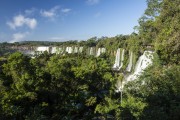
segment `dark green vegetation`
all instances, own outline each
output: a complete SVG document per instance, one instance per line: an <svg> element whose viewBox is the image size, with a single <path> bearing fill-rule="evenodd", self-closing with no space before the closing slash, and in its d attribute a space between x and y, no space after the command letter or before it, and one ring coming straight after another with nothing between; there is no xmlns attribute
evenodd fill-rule
<svg viewBox="0 0 180 120"><path fill-rule="evenodd" d="M119 47L134 51L137 55L146 49L153 49L156 53L154 60L154 64L146 70L142 76L137 80L129 83L124 87L122 103L120 105L120 94L115 92L115 82L122 77L111 69L112 65L110 54L103 54L99 57L87 56L82 55L84 54L59 56L60 55L52 55L45 53L36 58L32 59L18 52L10 55L4 53L4 51L10 52L6 48L6 43L2 44L1 43L0 52L2 56L0 60L0 119L15 119L20 120L24 119L31 120L47 120L52 119L56 120L87 119L112 119L133 120L137 119L146 120L180 120L180 0L147 0L148 7L144 14L139 20L140 25L136 27L138 34L134 33L128 36L124 36L122 35L111 38L104 37L99 39L95 38L90 39L87 41L77 42L77 41L62 43L58 44L76 44L88 46L96 46L114 50Z"/></svg>

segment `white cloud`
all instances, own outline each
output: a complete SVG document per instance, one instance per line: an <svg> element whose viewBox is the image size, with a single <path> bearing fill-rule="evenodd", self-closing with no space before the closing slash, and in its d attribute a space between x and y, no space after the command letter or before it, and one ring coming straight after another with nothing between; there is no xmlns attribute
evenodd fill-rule
<svg viewBox="0 0 180 120"><path fill-rule="evenodd" d="M65 15L71 11L73 10L69 8L60 8L60 6L56 6L48 10L42 10L44 9L40 10L40 15L43 17L47 18L52 21L55 21L58 17L62 17L63 19L63 15Z"/></svg>
<svg viewBox="0 0 180 120"><path fill-rule="evenodd" d="M87 3L90 5L94 5L99 3L101 1L99 0L87 0Z"/></svg>
<svg viewBox="0 0 180 120"><path fill-rule="evenodd" d="M57 12L60 7L58 6L56 6L54 7L49 10L41 10L40 13L43 17L48 17L46 18L54 19L54 17L56 17L58 15Z"/></svg>
<svg viewBox="0 0 180 120"><path fill-rule="evenodd" d="M34 29L36 27L37 23L36 19L34 19L26 18L26 21L25 22L29 28Z"/></svg>
<svg viewBox="0 0 180 120"><path fill-rule="evenodd" d="M14 17L12 22L7 22L7 25L12 29L16 29L17 27L21 27L25 25L29 27L30 29L34 29L36 27L37 23L36 19L34 18L27 18L22 15L18 15Z"/></svg>
<svg viewBox="0 0 180 120"><path fill-rule="evenodd" d="M67 8L60 10L64 13L67 13L71 11L71 9Z"/></svg>
<svg viewBox="0 0 180 120"><path fill-rule="evenodd" d="M50 18L55 16L56 15L55 12L49 11L41 11L41 15L45 17L49 17Z"/></svg>
<svg viewBox="0 0 180 120"><path fill-rule="evenodd" d="M13 34L12 39L10 42L11 43L22 41L29 33L27 32L23 33L17 33Z"/></svg>
<svg viewBox="0 0 180 120"><path fill-rule="evenodd" d="M25 13L25 15L32 15L38 10L35 8L30 8L32 9L28 9L24 11Z"/></svg>

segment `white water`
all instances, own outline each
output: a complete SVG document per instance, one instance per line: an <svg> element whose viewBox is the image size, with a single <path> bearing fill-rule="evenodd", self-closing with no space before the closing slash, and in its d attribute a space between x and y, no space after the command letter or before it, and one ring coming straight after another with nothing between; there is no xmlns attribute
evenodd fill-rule
<svg viewBox="0 0 180 120"><path fill-rule="evenodd" d="M132 81L138 78L143 72L146 68L152 64L153 54L155 52L149 51L144 51L143 55L140 56L136 64L135 68L134 73L130 75L127 77L127 81Z"/></svg>
<svg viewBox="0 0 180 120"><path fill-rule="evenodd" d="M105 53L106 49L104 48L98 48L98 50L96 56L97 57L99 57L101 53Z"/></svg>
<svg viewBox="0 0 180 120"><path fill-rule="evenodd" d="M78 47L75 47L74 49L74 53L78 53Z"/></svg>
<svg viewBox="0 0 180 120"><path fill-rule="evenodd" d="M56 47L52 47L51 50L52 55L53 53L57 53L57 48Z"/></svg>
<svg viewBox="0 0 180 120"><path fill-rule="evenodd" d="M105 53L106 51L106 49L105 48L101 48L101 53Z"/></svg>
<svg viewBox="0 0 180 120"><path fill-rule="evenodd" d="M132 64L133 66L132 60L133 62L132 58L133 60L133 52L131 51L129 51L129 55L130 55L128 66L127 65L126 71L131 72Z"/></svg>
<svg viewBox="0 0 180 120"><path fill-rule="evenodd" d="M115 92L122 92L123 91L124 83L123 81L118 80L116 84L115 85L116 89Z"/></svg>
<svg viewBox="0 0 180 120"><path fill-rule="evenodd" d="M66 47L66 52L70 54L74 51L73 50L72 47Z"/></svg>
<svg viewBox="0 0 180 120"><path fill-rule="evenodd" d="M61 47L58 48L57 46L56 51L57 54L62 54L62 52L63 52Z"/></svg>
<svg viewBox="0 0 180 120"><path fill-rule="evenodd" d="M116 86L115 84L116 88L116 92L120 92L122 91L124 86L127 82L132 81L136 79L141 75L142 75L143 71L149 66L152 65L153 53L155 52L149 51L144 51L143 55L140 56L136 64L135 68L134 73L133 73L123 79L125 79L125 81L117 81ZM132 65L130 65L131 67L132 69ZM131 53L133 54L132 51ZM129 55L132 56L134 55ZM130 58L131 60L131 57Z"/></svg>
<svg viewBox="0 0 180 120"><path fill-rule="evenodd" d="M83 47L79 47L79 52L82 53L83 49Z"/></svg>
<svg viewBox="0 0 180 120"><path fill-rule="evenodd" d="M113 66L113 69L119 70L123 67L124 55L124 49L122 49L122 53L120 47L119 49L118 47L116 54L115 62Z"/></svg>
<svg viewBox="0 0 180 120"><path fill-rule="evenodd" d="M69 47L66 47L66 50L64 51L68 52L69 51Z"/></svg>
<svg viewBox="0 0 180 120"><path fill-rule="evenodd" d="M69 49L68 53L73 53L73 48L71 47L69 47Z"/></svg>
<svg viewBox="0 0 180 120"><path fill-rule="evenodd" d="M41 47L37 47L36 50L36 51L41 52L45 52L45 51L49 52L49 47L43 46L39 46Z"/></svg>
<svg viewBox="0 0 180 120"><path fill-rule="evenodd" d="M92 55L93 55L93 47L91 47L90 50L89 54Z"/></svg>
<svg viewBox="0 0 180 120"><path fill-rule="evenodd" d="M116 54L115 62L113 66L114 69L119 69L120 61L120 48L118 48Z"/></svg>
<svg viewBox="0 0 180 120"><path fill-rule="evenodd" d="M119 61L121 61L120 65L119 70L122 68L124 59L124 50L123 48L121 55L121 60Z"/></svg>
<svg viewBox="0 0 180 120"><path fill-rule="evenodd" d="M98 48L97 55L96 54L97 57L100 56L101 52L101 48Z"/></svg>

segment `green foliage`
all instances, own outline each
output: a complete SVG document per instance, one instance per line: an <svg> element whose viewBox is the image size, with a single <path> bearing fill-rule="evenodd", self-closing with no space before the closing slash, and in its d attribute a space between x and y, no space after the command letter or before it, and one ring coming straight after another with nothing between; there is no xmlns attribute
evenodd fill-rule
<svg viewBox="0 0 180 120"><path fill-rule="evenodd" d="M153 119L158 120L180 120L180 113L180 60L180 23L180 0L147 0L148 7L143 15L139 20L138 33L133 33L130 35L120 35L113 37L104 37L100 38L94 37L86 41L70 41L57 43L55 42L26 42L10 44L6 43L0 44L0 119L23 119L32 120L61 119L65 120L84 119L113 119L133 120L137 119L142 120L149 120ZM126 83L122 92L122 103L120 103L120 93L115 93L115 85L118 79L122 84L127 74L125 70L128 63L128 54L127 50L133 51L133 69L138 58L146 49L151 50L155 50L156 53L154 57L153 66L149 67L138 80ZM67 46L83 46L83 53L77 54L52 55L47 52L36 56L34 59L17 52L12 54L9 53L16 51L16 48L21 45L34 46L42 45ZM125 52L124 65L119 74L111 69L114 62L114 55L117 48L122 48L126 50ZM89 47L97 48L102 47L106 47L106 53L100 55L99 57L89 56L86 53Z"/></svg>
<svg viewBox="0 0 180 120"><path fill-rule="evenodd" d="M136 98L131 95L127 94L126 98L125 99L122 103L121 108L120 116L117 116L120 118L125 119L123 118L127 119L134 118L138 120L138 118L139 120L141 116L145 107L147 106L147 102L146 104L141 98Z"/></svg>
<svg viewBox="0 0 180 120"><path fill-rule="evenodd" d="M168 0L164 0L162 7L161 13L157 19L156 23L158 28L158 35L157 35L155 44L155 48L160 57L160 58L163 62L163 64L166 64L170 63L170 64L174 63L179 64L180 58L180 53L179 55L180 47L180 23L180 16L179 11L180 13L180 8L179 4L180 4L179 0L175 0L172 2Z"/></svg>
<svg viewBox="0 0 180 120"><path fill-rule="evenodd" d="M95 117L96 115L94 112L97 105L103 101L106 95L110 94L109 90L113 89L111 81L113 81L113 74L107 58L107 60L103 58L104 56L97 58L93 57L89 58L82 58L79 56L74 57L68 56L69 57L64 56L60 57L57 55L51 56L44 54L36 58L32 59L20 53L14 53L8 57L7 62L3 66L3 71L1 71L1 93L0 100L2 119L42 119L56 119L60 118L67 119L78 119L85 118L89 119ZM11 83L5 86L4 83L10 79Z"/></svg>
<svg viewBox="0 0 180 120"><path fill-rule="evenodd" d="M147 120L156 119L170 119L177 120L180 118L179 114L180 98L180 93L179 89L180 83L180 66L173 65L169 67L165 68L162 69L162 66L160 65L155 64L155 65L148 69L140 79L134 82L128 84L125 91L136 99L142 99L138 101L141 102L138 108L141 108L141 113L139 117L141 119L149 119ZM130 107L133 107L135 105L130 105ZM133 110L132 108L127 109L129 110ZM134 102L130 102L128 105L132 103ZM137 100L135 103L137 103L138 104ZM128 101L129 100L125 101L128 102Z"/></svg>
<svg viewBox="0 0 180 120"><path fill-rule="evenodd" d="M111 113L117 109L120 105L118 104L117 100L112 100L111 98L105 97L104 101L96 106L95 112L97 112L103 115L107 115L105 114Z"/></svg>

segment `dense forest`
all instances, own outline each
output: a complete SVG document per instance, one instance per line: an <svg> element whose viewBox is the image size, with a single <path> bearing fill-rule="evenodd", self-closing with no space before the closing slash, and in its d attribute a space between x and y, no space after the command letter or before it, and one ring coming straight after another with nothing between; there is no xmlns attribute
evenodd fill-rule
<svg viewBox="0 0 180 120"><path fill-rule="evenodd" d="M180 120L180 0L147 0L147 8L142 16L139 20L139 26L134 27L135 31L130 35L118 35L114 37L100 37L102 38L93 37L86 41L49 42L31 42L15 43L11 44L7 43L0 43L0 119L3 120L52 120L107 120L162 120ZM113 60L111 51L116 50L118 48L122 48L133 51L136 55L136 60L145 50L149 49L154 51L154 55L153 64L145 70L139 78L126 84L123 89L122 98L119 92L115 92L116 88L116 81L124 79L123 69L119 72L112 70ZM19 52L8 49L11 45L16 46L20 46L24 45L28 46L49 45L54 45L58 46L65 45L74 45L88 47L104 47L111 52L102 53L99 57L85 55L84 53L63 55L44 53L32 58Z"/></svg>

